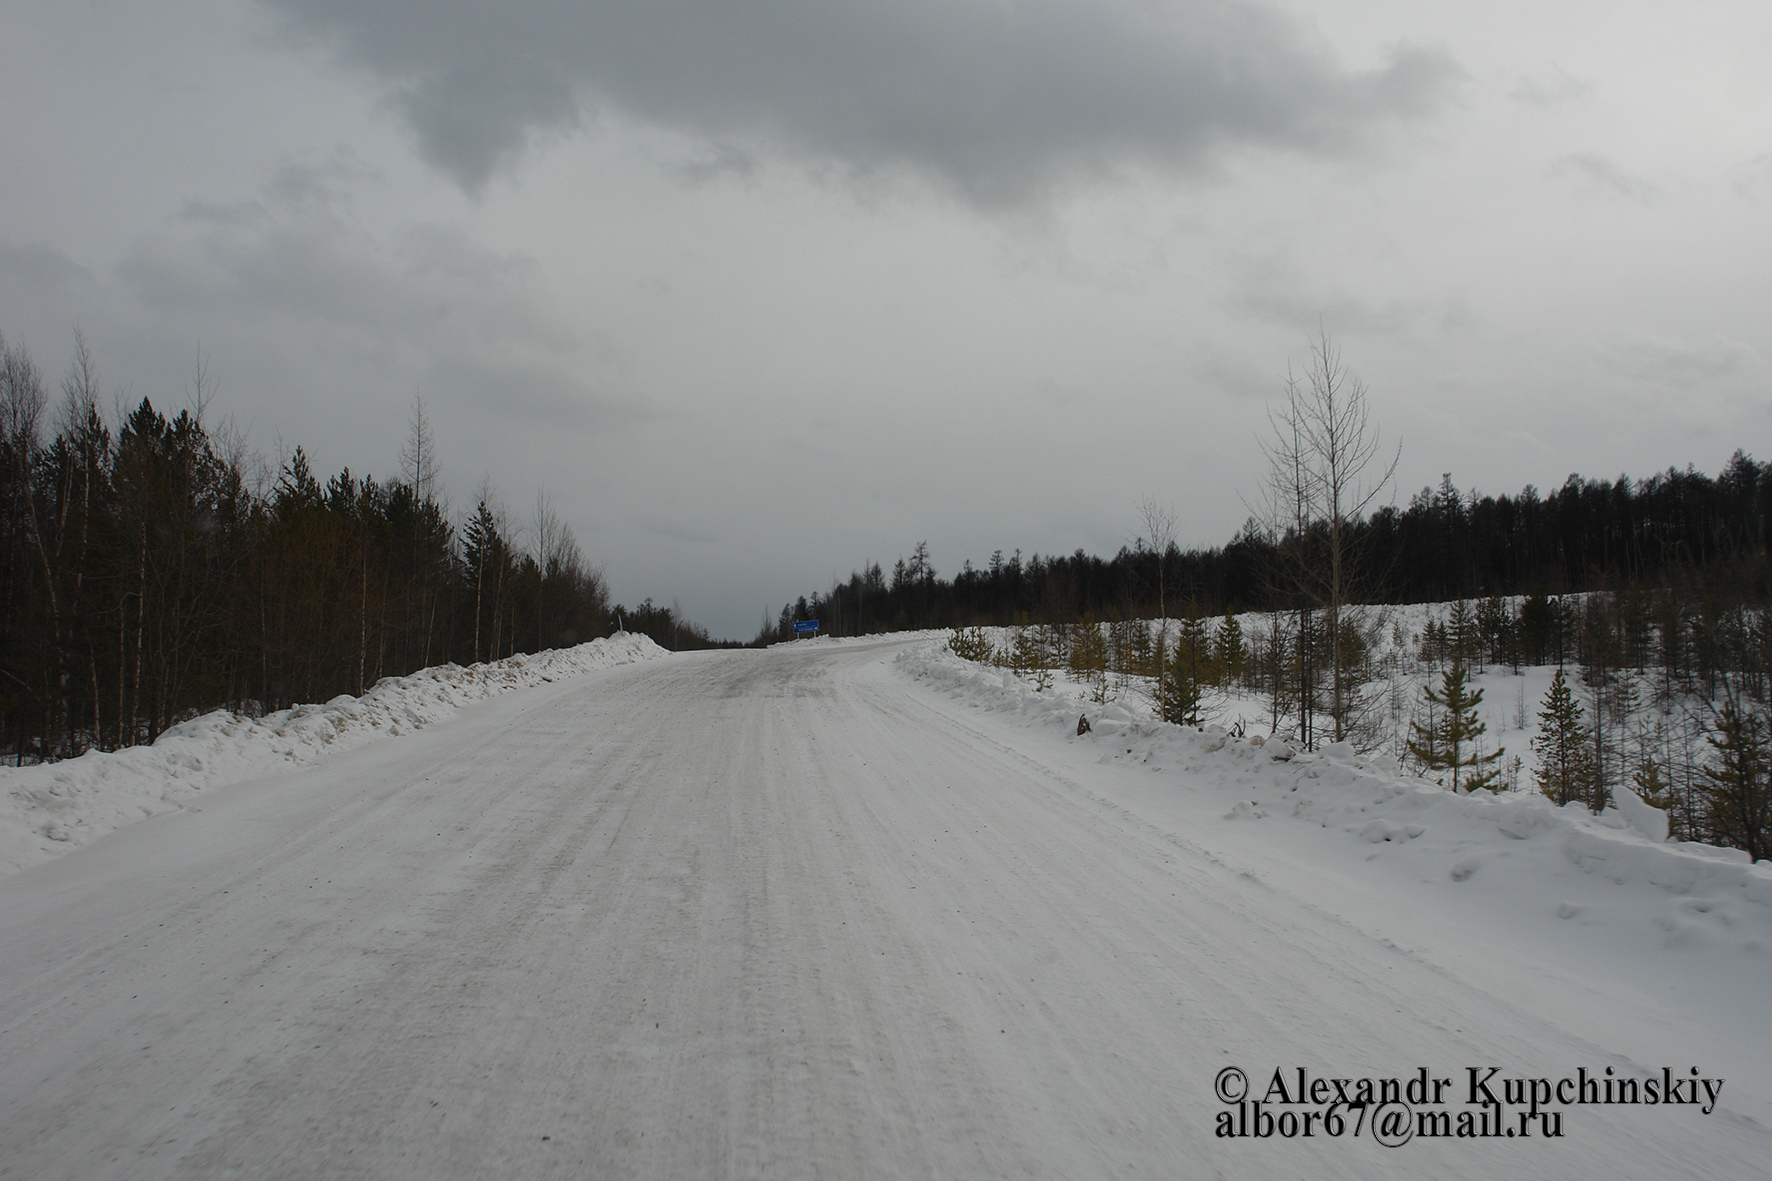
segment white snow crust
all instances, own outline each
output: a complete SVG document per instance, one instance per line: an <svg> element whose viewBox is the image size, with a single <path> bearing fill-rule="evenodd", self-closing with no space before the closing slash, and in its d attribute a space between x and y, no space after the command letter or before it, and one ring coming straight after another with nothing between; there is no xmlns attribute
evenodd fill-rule
<svg viewBox="0 0 1772 1181"><path fill-rule="evenodd" d="M190 807L200 793L270 772L302 766L326 755L413 731L449 717L465 706L518 689L669 654L648 637L624 632L584 644L467 666L450 663L380 680L360 697L341 695L322 705L305 704L254 718L226 709L212 711L170 727L151 744L112 752L90 751L74 759L39 765L0 769L0 870L7 873L62 853L130 823L171 810Z"/></svg>

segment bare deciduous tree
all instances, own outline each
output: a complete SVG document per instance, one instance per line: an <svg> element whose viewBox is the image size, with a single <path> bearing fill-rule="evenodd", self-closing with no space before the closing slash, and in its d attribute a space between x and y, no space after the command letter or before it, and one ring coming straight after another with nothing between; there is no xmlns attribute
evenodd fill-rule
<svg viewBox="0 0 1772 1181"><path fill-rule="evenodd" d="M1299 702L1301 737L1311 746L1317 681L1315 648L1329 664L1329 708L1334 742L1347 738L1358 705L1345 634L1345 615L1359 578L1352 529L1394 478L1401 446L1386 460L1380 434L1372 422L1366 387L1344 364L1339 347L1321 330L1315 340L1302 378L1289 370L1284 403L1270 412L1271 436L1260 444L1270 467L1256 515L1278 549L1289 557L1289 574L1298 597ZM1325 643L1312 643L1314 611L1322 611Z"/></svg>
<svg viewBox="0 0 1772 1181"><path fill-rule="evenodd" d="M434 501L439 475L437 467L433 429L422 394L414 392L409 421L409 433L400 453L403 475L420 502Z"/></svg>
<svg viewBox="0 0 1772 1181"><path fill-rule="evenodd" d="M1164 667L1167 651L1167 624L1165 571L1169 552L1175 546L1178 518L1174 507L1159 502L1153 497L1145 497L1137 507L1144 538L1148 542L1156 560L1159 607L1159 630L1155 656L1159 717L1166 717Z"/></svg>

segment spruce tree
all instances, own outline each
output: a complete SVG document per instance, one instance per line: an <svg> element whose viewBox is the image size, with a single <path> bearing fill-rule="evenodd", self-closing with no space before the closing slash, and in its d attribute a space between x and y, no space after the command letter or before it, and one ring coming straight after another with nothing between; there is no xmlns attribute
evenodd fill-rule
<svg viewBox="0 0 1772 1181"><path fill-rule="evenodd" d="M1575 801L1589 799L1593 777L1590 735L1582 719L1582 711L1567 682L1563 669L1558 667L1539 714L1541 728L1531 742L1539 763L1534 775L1541 791L1560 806Z"/></svg>
<svg viewBox="0 0 1772 1181"><path fill-rule="evenodd" d="M1481 689L1469 689L1464 663L1457 655L1443 672L1439 690L1423 687L1429 720L1412 723L1414 734L1408 744L1409 751L1429 772L1450 771L1452 791L1494 788L1500 772L1494 765L1504 753L1504 747L1482 754L1478 741L1487 729L1476 713L1483 696Z"/></svg>

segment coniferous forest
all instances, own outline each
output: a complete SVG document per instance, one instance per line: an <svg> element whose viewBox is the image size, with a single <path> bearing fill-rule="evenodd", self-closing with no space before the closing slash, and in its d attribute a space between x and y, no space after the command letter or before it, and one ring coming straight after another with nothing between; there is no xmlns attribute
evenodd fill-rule
<svg viewBox="0 0 1772 1181"><path fill-rule="evenodd" d="M439 498L430 425L418 403L396 479L316 474L300 446L275 465L252 453L233 430L205 425L205 379L199 371L193 407L168 416L144 399L112 424L101 411L98 375L78 336L72 363L54 390L28 351L0 340L0 751L19 763L147 742L183 718L221 707L256 713L361 692L381 678L451 661L464 664L583 642L624 626L675 649L710 645L706 632L649 601L632 610L610 604L606 583L544 499L523 528L486 491L458 525Z"/></svg>
<svg viewBox="0 0 1772 1181"><path fill-rule="evenodd" d="M1346 524L1348 552L1359 555L1362 602L1396 604L1520 595L1662 589L1718 610L1725 605L1764 602L1772 585L1766 525L1772 514L1772 468L1738 451L1715 479L1691 468L1609 482L1572 475L1548 496L1529 486L1516 496L1462 493L1447 476L1437 489L1422 489L1403 508L1387 505ZM1083 552L1049 556L994 553L983 568L966 561L952 578L939 577L924 543L889 573L873 562L833 587L786 605L759 639L791 639L794 620L817 619L824 634L858 635L881 631L1011 624L1021 618L1059 626L1087 615L1100 620L1153 617L1163 587L1170 607L1192 601L1205 616L1297 607L1298 586L1275 572L1298 563L1285 551L1323 545L1311 527L1282 536L1253 520L1223 547L1159 550L1142 539L1106 559Z"/></svg>

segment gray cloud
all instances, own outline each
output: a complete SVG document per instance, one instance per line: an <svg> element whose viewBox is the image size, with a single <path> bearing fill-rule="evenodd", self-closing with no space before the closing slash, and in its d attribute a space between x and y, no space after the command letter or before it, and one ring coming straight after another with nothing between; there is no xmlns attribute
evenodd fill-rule
<svg viewBox="0 0 1772 1181"><path fill-rule="evenodd" d="M1652 205L1660 199L1660 189L1646 178L1631 174L1611 160L1596 153L1575 153L1560 157L1553 165L1552 170L1554 174L1577 177L1589 185L1646 206Z"/></svg>
<svg viewBox="0 0 1772 1181"><path fill-rule="evenodd" d="M207 319L291 319L370 342L404 342L430 351L440 346L569 351L576 347L576 335L552 308L536 260L524 254L489 250L470 241L458 227L421 224L384 237L369 233L351 217L347 175L331 165L284 164L275 171L255 197L227 203L188 201L178 217L157 231L140 236L117 265L116 273L142 306Z"/></svg>
<svg viewBox="0 0 1772 1181"><path fill-rule="evenodd" d="M757 162L753 154L732 145L717 142L707 144L702 152L694 157L668 166L667 170L689 186L703 186L723 179L734 178L744 181L750 180L756 172Z"/></svg>
<svg viewBox="0 0 1772 1181"><path fill-rule="evenodd" d="M637 524L648 533L672 541L699 547L711 546L720 542L721 538L712 532L686 526L681 522L650 512L640 516Z"/></svg>
<svg viewBox="0 0 1772 1181"><path fill-rule="evenodd" d="M1444 96L1457 70L1440 52L1399 46L1377 70L1345 70L1307 23L1246 0L1110 0L1085 4L1070 0L754 0L743 5L704 0L515 0L492 6L474 0L262 0L281 15L293 39L322 46L379 81L410 126L425 159L474 192L540 134L567 132L599 105L723 145L770 147L841 166L854 175L906 167L949 184L977 205L1023 204L1054 184L1143 165L1193 170L1209 164L1217 150L1242 145L1321 152L1349 151L1384 123L1421 115Z"/></svg>
<svg viewBox="0 0 1772 1181"><path fill-rule="evenodd" d="M1542 71L1518 75L1509 97L1516 102L1537 108L1548 108L1574 102L1587 96L1591 91L1591 85L1574 76L1561 66L1554 65Z"/></svg>
<svg viewBox="0 0 1772 1181"><path fill-rule="evenodd" d="M180 212L136 237L120 259L97 275L54 248L0 242L0 308L7 330L53 357L79 322L117 374L146 378L141 392L164 398L167 354L181 354L198 342L222 349L235 401L246 418L283 420L312 449L325 443L313 425L325 417L327 401L354 414L368 398L403 402L416 387L486 444L490 433L521 423L565 440L624 432L659 415L645 400L624 391L607 363L607 342L564 314L537 260L524 252L488 250L455 226L422 224L383 234L368 229L354 212L355 193L375 178L347 154L327 161L283 163L252 196L226 201L187 201Z"/></svg>
<svg viewBox="0 0 1772 1181"><path fill-rule="evenodd" d="M96 276L60 250L41 243L10 243L0 240L0 289L21 299L62 310L77 307L81 298L96 286Z"/></svg>
<svg viewBox="0 0 1772 1181"><path fill-rule="evenodd" d="M1736 192L1742 197L1751 201L1757 201L1768 192L1772 192L1772 153L1765 153L1729 168L1729 179Z"/></svg>
<svg viewBox="0 0 1772 1181"><path fill-rule="evenodd" d="M1764 369L1763 359L1752 346L1718 335L1694 343L1645 333L1620 331L1612 334L1602 343L1605 364L1612 371L1664 390L1682 390L1711 380L1735 377L1757 378Z"/></svg>
<svg viewBox="0 0 1772 1181"><path fill-rule="evenodd" d="M1459 299L1427 299L1397 295L1381 298L1356 292L1335 277L1313 272L1284 252L1271 252L1243 257L1234 264L1235 285L1228 286L1221 305L1232 315L1275 323L1291 329L1301 340L1326 329L1333 334L1352 333L1367 337L1418 338L1465 326L1471 313Z"/></svg>

